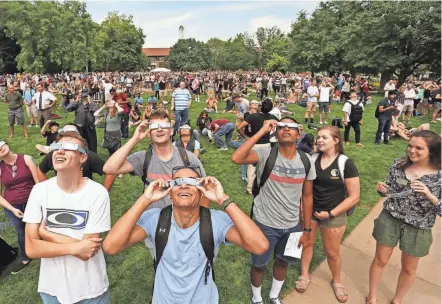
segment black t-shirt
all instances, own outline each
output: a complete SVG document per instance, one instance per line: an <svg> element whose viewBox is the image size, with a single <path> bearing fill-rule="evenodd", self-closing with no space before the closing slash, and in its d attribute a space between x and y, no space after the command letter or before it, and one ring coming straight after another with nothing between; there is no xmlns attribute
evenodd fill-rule
<svg viewBox="0 0 442 304"><path fill-rule="evenodd" d="M255 114L244 115L244 119L248 124L245 128L245 134L249 137L254 136L262 127L265 120L271 120L269 119L278 120L274 115L267 113L253 113ZM266 133L257 143L258 144L266 144L270 142L270 133Z"/></svg>
<svg viewBox="0 0 442 304"><path fill-rule="evenodd" d="M390 119L392 119L393 111L394 110L390 109L383 112L379 112L379 116L378 119L392 120ZM391 101L387 98L385 98L380 101L379 106L382 106L384 109L395 105L395 101Z"/></svg>
<svg viewBox="0 0 442 304"><path fill-rule="evenodd" d="M322 169L320 164L321 154L320 154L315 162L316 174L316 178L313 182L313 207L314 211L329 211L333 209L345 199L345 185L341 178L338 165L338 156L335 160L328 168ZM344 170L344 175L345 179L359 176L358 171L354 163L350 158L346 162Z"/></svg>
<svg viewBox="0 0 442 304"><path fill-rule="evenodd" d="M88 156L87 160L82 167L83 177L87 177L92 180L93 173L99 174L100 176L104 174L103 167L105 163L97 154L93 152L88 150L87 152ZM52 152L47 154L44 158L39 165L40 171L45 174L54 169L52 159Z"/></svg>
<svg viewBox="0 0 442 304"><path fill-rule="evenodd" d="M160 81L159 84L159 89L161 90L165 90L166 84L164 81Z"/></svg>
<svg viewBox="0 0 442 304"><path fill-rule="evenodd" d="M58 133L59 132L53 133L49 131L45 131L44 135L42 136L46 137L46 146L50 146L53 142L55 142L58 135Z"/></svg>

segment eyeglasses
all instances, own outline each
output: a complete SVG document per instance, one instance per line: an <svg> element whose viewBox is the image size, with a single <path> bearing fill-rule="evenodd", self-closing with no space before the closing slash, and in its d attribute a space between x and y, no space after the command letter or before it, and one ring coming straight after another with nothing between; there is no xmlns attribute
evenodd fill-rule
<svg viewBox="0 0 442 304"><path fill-rule="evenodd" d="M201 171L200 166L194 165L190 165L188 166L178 166L173 168L172 171L172 176L174 176L177 172L178 171L182 169L190 169L197 173L199 177L200 175L201 177Z"/></svg>
<svg viewBox="0 0 442 304"><path fill-rule="evenodd" d="M83 154L87 154L86 150L78 144L66 143L57 143L53 142L49 147L51 151L57 151L61 149L69 151L78 151Z"/></svg>
<svg viewBox="0 0 442 304"><path fill-rule="evenodd" d="M151 123L149 126L149 130L155 130L160 128L163 129L169 129L171 128L171 124L169 122L167 123Z"/></svg>
<svg viewBox="0 0 442 304"><path fill-rule="evenodd" d="M293 130L295 129L299 130L299 125L296 123L277 122L277 130L280 130L285 128L286 127Z"/></svg>
<svg viewBox="0 0 442 304"><path fill-rule="evenodd" d="M169 181L169 186L171 187L180 186L183 184L185 184L191 186L199 186L200 184L200 179L198 178L185 177L183 178L179 178Z"/></svg>

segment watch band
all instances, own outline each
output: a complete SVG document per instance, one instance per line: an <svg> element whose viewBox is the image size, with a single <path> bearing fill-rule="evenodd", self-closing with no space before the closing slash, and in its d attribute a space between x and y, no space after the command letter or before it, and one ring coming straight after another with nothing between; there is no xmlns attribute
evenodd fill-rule
<svg viewBox="0 0 442 304"><path fill-rule="evenodd" d="M306 232L310 232L313 230L310 228L304 228L303 231Z"/></svg>
<svg viewBox="0 0 442 304"><path fill-rule="evenodd" d="M328 211L329 219L333 219L335 216L330 212L332 211Z"/></svg>
<svg viewBox="0 0 442 304"><path fill-rule="evenodd" d="M222 210L225 210L229 204L230 204L235 201L231 198L229 198L227 199L222 203L220 207L221 207Z"/></svg>

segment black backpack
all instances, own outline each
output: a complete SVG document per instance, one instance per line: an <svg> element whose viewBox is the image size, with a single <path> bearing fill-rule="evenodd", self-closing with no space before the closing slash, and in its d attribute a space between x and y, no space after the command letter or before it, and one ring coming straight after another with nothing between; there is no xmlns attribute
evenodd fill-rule
<svg viewBox="0 0 442 304"><path fill-rule="evenodd" d="M260 193L260 189L263 187L270 175L276 162L278 154L278 143L271 144L271 150L269 156L266 161L263 172L262 172L260 181L258 186L257 176L255 177L253 185L252 192L254 198ZM307 154L302 151L298 150L297 149L297 153L299 153L300 157L305 169L306 175L306 179L310 171L311 164ZM250 216L253 219L253 212L254 202L253 200L251 209Z"/></svg>
<svg viewBox="0 0 442 304"><path fill-rule="evenodd" d="M207 286L207 279L211 269L212 271L212 277L215 282L215 277L213 264L214 260L214 240L212 228L211 215L210 211L207 207L200 206L200 220L199 229L200 241L206 256L207 260L205 271L205 283ZM161 260L165 248L167 244L169 234L171 226L171 221L173 209L171 205L161 210L159 219L155 235L155 250L154 269L156 273L157 267Z"/></svg>
<svg viewBox="0 0 442 304"><path fill-rule="evenodd" d="M351 108L351 112L349 118L351 122L358 122L362 120L363 112L363 108L359 105L364 102L361 100L355 105L351 103L350 102Z"/></svg>
<svg viewBox="0 0 442 304"><path fill-rule="evenodd" d="M18 252L17 248L13 248L0 237L0 273L11 263L15 260L18 254Z"/></svg>
<svg viewBox="0 0 442 304"><path fill-rule="evenodd" d="M151 143L146 150L145 157L143 165L143 174L141 178L144 184L144 187L147 187L150 184L147 180L147 172L152 156L152 152L153 146ZM189 166L190 162L187 153L185 149L181 147L177 147L181 158L185 166ZM143 187L143 192L144 190L144 188Z"/></svg>
<svg viewBox="0 0 442 304"><path fill-rule="evenodd" d="M343 123L341 118L340 118L337 117L333 119L331 123L332 126L335 126L339 128L343 128Z"/></svg>
<svg viewBox="0 0 442 304"><path fill-rule="evenodd" d="M379 118L380 114L379 108L379 104L378 104L375 111L375 118Z"/></svg>

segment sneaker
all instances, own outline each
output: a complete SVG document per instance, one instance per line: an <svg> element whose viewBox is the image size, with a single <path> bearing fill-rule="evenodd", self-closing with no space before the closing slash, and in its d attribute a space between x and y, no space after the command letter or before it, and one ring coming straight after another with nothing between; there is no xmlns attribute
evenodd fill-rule
<svg viewBox="0 0 442 304"><path fill-rule="evenodd" d="M328 121L324 121L324 124L328 124Z"/></svg>
<svg viewBox="0 0 442 304"><path fill-rule="evenodd" d="M280 297L271 299L270 297L270 303L273 304L283 304L283 302L278 298Z"/></svg>
<svg viewBox="0 0 442 304"><path fill-rule="evenodd" d="M324 124L322 123L324 122L320 121L320 125Z"/></svg>
<svg viewBox="0 0 442 304"><path fill-rule="evenodd" d="M441 121L441 118L436 118L436 121Z"/></svg>
<svg viewBox="0 0 442 304"><path fill-rule="evenodd" d="M34 126L31 124L27 126L29 127L27 128L30 128Z"/></svg>
<svg viewBox="0 0 442 304"><path fill-rule="evenodd" d="M389 143L388 139L387 142L385 139L383 143L386 145L390 144Z"/></svg>
<svg viewBox="0 0 442 304"><path fill-rule="evenodd" d="M222 147L217 150L219 151L227 151L228 149L228 147Z"/></svg>
<svg viewBox="0 0 442 304"><path fill-rule="evenodd" d="M39 125L35 124L37 125L33 125L37 128L39 128Z"/></svg>
<svg viewBox="0 0 442 304"><path fill-rule="evenodd" d="M262 301L256 302L253 301L253 298L251 301L251 304L263 304L263 302Z"/></svg>
<svg viewBox="0 0 442 304"><path fill-rule="evenodd" d="M17 263L13 268L12 267L11 274L16 274L18 273L23 269L30 264L31 260L29 260L28 263L25 264L21 262Z"/></svg>
<svg viewBox="0 0 442 304"><path fill-rule="evenodd" d="M375 142L376 147L377 146L380 146L380 142Z"/></svg>

